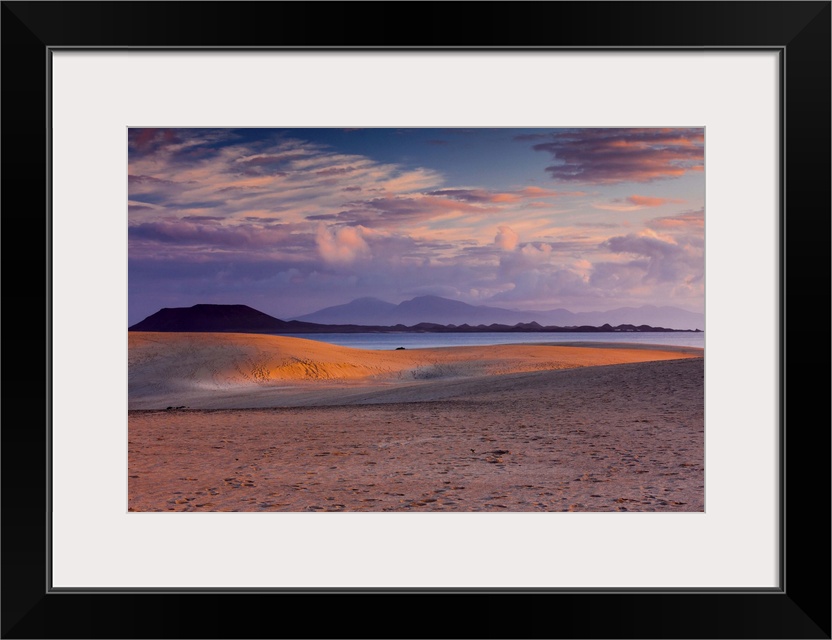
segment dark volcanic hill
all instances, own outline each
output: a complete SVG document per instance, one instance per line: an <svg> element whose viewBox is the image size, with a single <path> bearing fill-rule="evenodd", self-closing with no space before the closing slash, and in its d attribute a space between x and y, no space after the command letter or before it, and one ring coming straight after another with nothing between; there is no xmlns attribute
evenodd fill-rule
<svg viewBox="0 0 832 640"><path fill-rule="evenodd" d="M245 305L198 304L188 308L164 308L129 328L132 331L193 332L250 332L255 333L286 332L306 323L285 322Z"/></svg>

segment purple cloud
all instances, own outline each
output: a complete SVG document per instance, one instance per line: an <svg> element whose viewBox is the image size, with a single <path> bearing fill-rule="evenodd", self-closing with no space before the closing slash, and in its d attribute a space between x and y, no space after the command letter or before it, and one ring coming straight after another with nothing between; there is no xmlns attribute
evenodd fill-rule
<svg viewBox="0 0 832 640"><path fill-rule="evenodd" d="M355 172L357 168L353 166L337 166L333 167L330 167L313 172L318 176L341 176Z"/></svg>
<svg viewBox="0 0 832 640"><path fill-rule="evenodd" d="M586 280L579 274L569 269L563 268L551 269L527 269L516 275L510 282L511 287L504 291L497 293L490 298L490 302L537 303L541 301L557 300L572 297L592 297L593 293L589 289Z"/></svg>
<svg viewBox="0 0 832 640"><path fill-rule="evenodd" d="M560 181L594 184L608 184L624 182L649 182L660 179L679 177L691 171L702 171L704 167L704 129L588 129L551 133L551 140L533 145L534 150L550 153L555 163L545 169L553 178Z"/></svg>
<svg viewBox="0 0 832 640"><path fill-rule="evenodd" d="M128 230L130 239L185 245L203 245L219 247L254 248L268 247L287 240L290 234L287 230L272 227L266 228L248 225L225 226L213 224L201 224L184 220L164 220L152 221L131 225Z"/></svg>
<svg viewBox="0 0 832 640"><path fill-rule="evenodd" d="M590 285L596 289L623 292L636 289L643 284L644 277L649 267L649 261L644 259L631 261L626 263L600 262L594 264L592 273L590 277Z"/></svg>
<svg viewBox="0 0 832 640"><path fill-rule="evenodd" d="M643 279L644 283L683 282L700 281L704 274L704 266L701 248L686 244L681 244L671 239L661 237L649 230L639 234L613 237L604 242L602 246L615 253L627 253L647 258Z"/></svg>
<svg viewBox="0 0 832 640"><path fill-rule="evenodd" d="M191 222L207 222L222 221L226 218L219 216L197 215L193 215L189 216L185 216L180 219Z"/></svg>
<svg viewBox="0 0 832 640"><path fill-rule="evenodd" d="M348 223L359 224L370 227L394 224L411 223L430 220L454 212L475 212L481 214L490 212L487 207L478 206L466 201L427 195L418 197L387 197L347 203L347 208L338 213L338 219Z"/></svg>
<svg viewBox="0 0 832 640"><path fill-rule="evenodd" d="M655 228L661 228L667 230L694 230L698 229L700 230L704 228L704 209L699 209L701 210L684 212L680 214L672 216L666 216L653 219L647 222L647 226Z"/></svg>

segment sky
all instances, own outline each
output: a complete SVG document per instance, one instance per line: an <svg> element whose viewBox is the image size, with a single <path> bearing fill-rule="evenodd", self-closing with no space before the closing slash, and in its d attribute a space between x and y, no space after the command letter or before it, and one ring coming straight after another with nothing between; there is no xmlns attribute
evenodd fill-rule
<svg viewBox="0 0 832 640"><path fill-rule="evenodd" d="M421 295L437 295L474 304L516 309L594 311L649 304L704 312L704 130L700 128L470 129L329 129L182 129L128 129L128 304L130 325L165 307L186 307L201 303L247 305L283 320L369 296L396 303Z"/></svg>

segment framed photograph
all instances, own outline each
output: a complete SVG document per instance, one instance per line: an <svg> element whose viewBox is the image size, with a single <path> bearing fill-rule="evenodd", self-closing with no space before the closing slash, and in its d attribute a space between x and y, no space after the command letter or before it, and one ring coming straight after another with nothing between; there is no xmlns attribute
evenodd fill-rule
<svg viewBox="0 0 832 640"><path fill-rule="evenodd" d="M445 608L456 623L439 634L490 637L830 637L829 540L829 486L828 375L819 376L809 354L828 354L830 171L830 2L401 4L409 22L392 37L369 27L380 6L367 3L4 3L3 34L6 336L3 521L3 637L434 636L436 616ZM266 613L304 598L326 608L328 624L284 629ZM357 604L382 606L408 622L402 634L378 625L351 632ZM148 604L179 619L175 630L148 615ZM554 613L542 627L527 615L531 603ZM440 605L431 616L413 614L425 601Z"/></svg>
<svg viewBox="0 0 832 640"><path fill-rule="evenodd" d="M705 129L695 127L499 128L157 128L131 127L128 131L128 351L128 512L404 513L430 516L440 513L705 513L704 420L704 271Z"/></svg>

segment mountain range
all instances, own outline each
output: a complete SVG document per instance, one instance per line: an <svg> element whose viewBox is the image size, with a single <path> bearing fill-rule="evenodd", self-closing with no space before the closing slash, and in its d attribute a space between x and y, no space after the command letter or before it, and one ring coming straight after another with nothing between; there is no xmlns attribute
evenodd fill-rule
<svg viewBox="0 0 832 640"><path fill-rule="evenodd" d="M437 296L421 296L396 304L370 297L360 298L346 304L329 307L292 319L303 322L330 324L384 325L398 325L412 326L421 323L433 323L445 325L478 325L531 323L535 322L541 325L566 327L587 325L596 326L607 324L614 326L624 324L657 326L683 330L704 330L704 314L691 312L674 307L645 305L638 307L623 307L607 311L587 312L574 312L564 309L544 311L520 311L488 306L473 305Z"/></svg>
<svg viewBox="0 0 832 640"><path fill-rule="evenodd" d="M276 318L245 305L198 304L187 308L164 308L129 327L130 331L191 332L227 332L284 334L326 333L401 332L571 332L580 331L601 332L624 331L673 331L677 329L641 324L623 323L613 326L608 323L597 325L544 326L536 322L500 323L457 324L451 323L420 322L407 325L400 323L393 324L315 323L296 320L286 321Z"/></svg>

